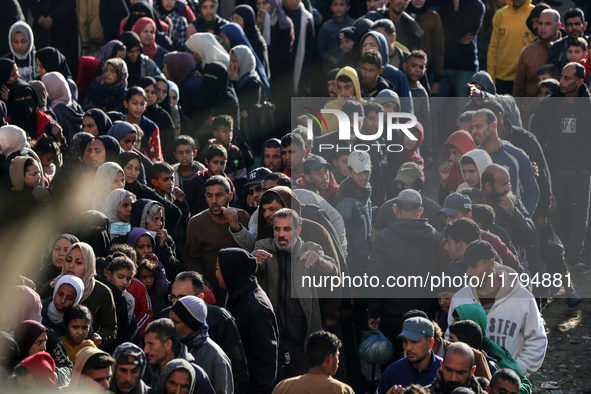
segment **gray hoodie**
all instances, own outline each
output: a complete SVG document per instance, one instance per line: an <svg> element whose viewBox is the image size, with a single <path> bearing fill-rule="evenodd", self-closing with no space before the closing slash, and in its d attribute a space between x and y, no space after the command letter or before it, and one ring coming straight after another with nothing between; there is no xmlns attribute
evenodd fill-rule
<svg viewBox="0 0 591 394"><path fill-rule="evenodd" d="M487 152L481 149L474 149L466 153L461 157L467 157L471 158L474 162L478 170L479 174L479 178L481 178L482 174L489 165L493 164L492 160ZM464 188L468 188L472 187L465 182L458 186L457 190L460 190ZM460 169L462 172L462 176L464 176L463 173L462 166L460 163ZM482 183L480 181L479 188L481 190Z"/></svg>
<svg viewBox="0 0 591 394"><path fill-rule="evenodd" d="M182 369L188 373L190 377L190 384L189 393L193 392L195 385L195 372L193 366L187 361L183 359L173 359L166 365L164 369L160 375L156 388L158 393L164 393L166 383L169 377L175 370Z"/></svg>

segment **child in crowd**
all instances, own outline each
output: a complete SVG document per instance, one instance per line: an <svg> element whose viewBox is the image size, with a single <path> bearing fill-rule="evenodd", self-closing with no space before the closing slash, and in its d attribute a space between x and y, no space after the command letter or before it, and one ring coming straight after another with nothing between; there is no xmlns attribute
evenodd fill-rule
<svg viewBox="0 0 591 394"><path fill-rule="evenodd" d="M158 317L163 309L166 307L165 298L168 288L168 286L164 288L159 288L154 285L157 277L161 273L157 263L147 259L141 259L137 266L137 271L136 278L146 287L152 306L154 316Z"/></svg>
<svg viewBox="0 0 591 394"><path fill-rule="evenodd" d="M89 310L86 306L78 304L70 307L64 313L63 327L66 334L60 338L61 339L67 352L68 357L74 365L76 362L76 355L83 349L87 347L97 348L96 344L90 339L86 339L90 337L90 329L92 325L92 316Z"/></svg>
<svg viewBox="0 0 591 394"><path fill-rule="evenodd" d="M322 58L325 68L329 69L338 65L338 60L341 54L339 42L339 33L341 29L352 25L356 21L347 14L350 8L350 0L331 0L330 9L334 16L326 22L319 31L316 43L316 53Z"/></svg>
<svg viewBox="0 0 591 394"><path fill-rule="evenodd" d="M196 174L187 185L185 192L187 201L190 207L191 215L195 215L207 209L208 207L205 197L205 183L211 176L218 175L224 176L230 182L231 192L235 194L235 189L233 184L229 177L225 174L225 170L228 157L227 151L222 145L216 144L212 144L207 148L204 159L204 162L207 168L205 171L201 171Z"/></svg>
<svg viewBox="0 0 591 394"><path fill-rule="evenodd" d="M174 173L174 186L179 188L184 191L185 191L187 184L197 172L206 170L206 167L200 162L195 159L197 152L194 139L187 135L179 135L175 140L175 146L174 155L178 163L173 165Z"/></svg>
<svg viewBox="0 0 591 394"><path fill-rule="evenodd" d="M587 83L588 82L591 70L591 64L589 64L588 51L588 44L586 40L582 37L576 37L568 41L568 46L567 50L566 55L568 62L573 62L582 64L585 68L585 75L584 82Z"/></svg>
<svg viewBox="0 0 591 394"><path fill-rule="evenodd" d="M464 182L460 167L460 160L463 155L469 151L477 148L477 147L470 133L465 130L458 130L450 135L444 145L444 149L447 159L445 163L440 166L439 170L440 180L439 202L441 206L448 194L455 192L458 186Z"/></svg>
<svg viewBox="0 0 591 394"><path fill-rule="evenodd" d="M212 144L218 144L224 147L227 153L227 158L225 172L228 177L239 187L245 183L247 173L242 154L239 148L231 142L233 138L233 120L231 116L227 115L220 115L212 118L212 126L214 138L209 140L198 156L198 161L204 161L207 150Z"/></svg>

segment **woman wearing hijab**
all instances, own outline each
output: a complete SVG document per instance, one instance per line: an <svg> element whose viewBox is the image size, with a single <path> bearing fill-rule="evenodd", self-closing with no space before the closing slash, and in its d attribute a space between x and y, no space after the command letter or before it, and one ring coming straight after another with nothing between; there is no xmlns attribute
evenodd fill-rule
<svg viewBox="0 0 591 394"><path fill-rule="evenodd" d="M20 127L9 125L0 127L0 146L4 155L4 159L0 165L0 196L12 189L12 183L10 177L10 166L13 159L19 156L24 156L37 157L37 155L31 150L27 148L27 138L25 132Z"/></svg>
<svg viewBox="0 0 591 394"><path fill-rule="evenodd" d="M143 49L142 43L138 35L131 31L122 33L119 37L119 40L124 43L127 49L125 60L128 70L128 86L138 86L141 79L145 76L152 76L161 74L161 71L154 61L146 55L142 53Z"/></svg>
<svg viewBox="0 0 591 394"><path fill-rule="evenodd" d="M247 45L255 55L256 63L256 70L265 90L267 93L270 87L263 63L259 59L241 27L237 24L232 22L222 27L222 39L227 50L230 51L234 47L238 45Z"/></svg>
<svg viewBox="0 0 591 394"><path fill-rule="evenodd" d="M57 49L53 47L45 47L37 51L35 59L37 70L40 80L46 73L55 71L61 73L67 81L70 89L73 100L78 101L78 93L76 84L73 79L66 57ZM76 59L76 64L78 61L78 56Z"/></svg>
<svg viewBox="0 0 591 394"><path fill-rule="evenodd" d="M120 33L131 31L136 22L143 17L147 17L156 23L156 43L169 51L174 51L174 46L172 41L168 35L169 26L164 22L158 19L158 17L152 5L142 1L136 1L131 7L129 17L124 19L121 24L121 28ZM129 46L127 48L129 51Z"/></svg>
<svg viewBox="0 0 591 394"><path fill-rule="evenodd" d="M86 97L87 91L89 87L92 83L100 81L104 64L100 59L90 56L84 56L80 58L77 78L76 83L78 90L78 99L80 103L83 103Z"/></svg>
<svg viewBox="0 0 591 394"><path fill-rule="evenodd" d="M131 230L131 226L129 222L130 218L132 205L136 200L135 194L123 189L115 189L106 197L102 205L101 211L109 220L110 227L109 232L112 241L117 236L129 233Z"/></svg>
<svg viewBox="0 0 591 394"><path fill-rule="evenodd" d="M216 61L220 62L224 64L229 64L229 57L228 53L215 37L212 33L196 33L191 35L185 43L189 53L191 53L197 62L200 63L202 68L207 64Z"/></svg>
<svg viewBox="0 0 591 394"><path fill-rule="evenodd" d="M228 68L229 78L239 100L241 112L241 117L244 119L248 118L248 113L252 106L260 103L262 95L262 84L255 69L256 65L256 61L253 53L246 45L239 45L231 49L230 54L230 64ZM246 125L242 121L241 124Z"/></svg>
<svg viewBox="0 0 591 394"><path fill-rule="evenodd" d="M79 132L73 137L69 147L64 154L64 164L58 168L50 186L51 194L57 195L56 200L64 193L72 193L70 186L84 187L79 180L85 173L94 172L94 168L90 160L90 156L86 149L88 145L95 138L92 134L84 132Z"/></svg>
<svg viewBox="0 0 591 394"><path fill-rule="evenodd" d="M140 159L136 152L130 151L121 154L118 162L124 171L125 177L125 189L133 193L138 199L146 199L155 201L161 204L165 210L165 228L170 234L177 227L182 215L181 210L175 205L158 194L153 189L138 181L140 174Z"/></svg>
<svg viewBox="0 0 591 394"><path fill-rule="evenodd" d="M163 70L166 78L176 83L180 90L180 96L179 103L189 118L196 115L198 99L200 95L202 80L194 72L196 68L196 63L194 58L190 54L181 52L171 52L164 57L164 66Z"/></svg>
<svg viewBox="0 0 591 394"><path fill-rule="evenodd" d="M184 45L187 35L187 29L188 23L186 18L178 12L180 1L169 1L157 0L157 5L155 8L156 13L161 20L164 20L169 17L172 22L172 34L171 36L175 49L179 51L186 51L185 43Z"/></svg>
<svg viewBox="0 0 591 394"><path fill-rule="evenodd" d="M157 76L153 77L157 84L157 97L156 101L159 106L163 109L170 115L172 116L171 113L172 109L171 109L169 92L170 88L169 87L168 81L162 74Z"/></svg>
<svg viewBox="0 0 591 394"><path fill-rule="evenodd" d="M55 372L57 376L57 384L59 387L68 385L72 374L72 364L68 358L65 348L59 337L52 331L36 320L24 320L16 328L14 334L14 338L19 348L21 360L41 352L47 352L55 362Z"/></svg>
<svg viewBox="0 0 591 394"><path fill-rule="evenodd" d="M112 126L111 120L102 109L94 108L86 111L82 120L83 131L90 134L94 137L101 135L106 135L108 131Z"/></svg>
<svg viewBox="0 0 591 394"><path fill-rule="evenodd" d="M92 202L92 209L100 210L106 197L114 190L118 189L122 189L125 185L123 169L115 162L107 162L98 167L95 179L95 184Z"/></svg>
<svg viewBox="0 0 591 394"><path fill-rule="evenodd" d="M91 151L89 153L91 164L96 168L106 162L115 162L122 151L118 141L111 136L105 135L101 135L94 138L92 142L88 144L87 149Z"/></svg>
<svg viewBox="0 0 591 394"><path fill-rule="evenodd" d="M211 138L211 127L207 124L210 117L224 114L229 115L234 119L234 129L240 129L240 110L238 100L234 91L229 82L227 67L221 63L217 62L213 62L205 66L203 76L202 91L209 94L200 96L197 104L198 114L195 118L194 123L196 129L201 130L198 134L200 146L205 146L207 139Z"/></svg>
<svg viewBox="0 0 591 394"><path fill-rule="evenodd" d="M139 37L143 47L143 54L147 56L154 61L159 68L162 68L164 54L170 52L156 43L155 39L156 25L154 21L146 17L142 17L134 25L132 29Z"/></svg>
<svg viewBox="0 0 591 394"><path fill-rule="evenodd" d="M270 80L271 74L269 64L267 45L258 28L256 25L254 9L249 5L243 4L238 6L233 10L232 17L232 22L237 23L243 30L250 44L253 51L260 60L267 76Z"/></svg>
<svg viewBox="0 0 591 394"><path fill-rule="evenodd" d="M80 131L82 126L82 119L84 115L84 110L77 102L72 100L71 94L66 79L58 72L48 72L42 77L42 81L46 87L48 94L48 98L52 109L57 116L57 120L63 130L63 133L67 140L71 140L74 134Z"/></svg>
<svg viewBox="0 0 591 394"><path fill-rule="evenodd" d="M111 40L104 45L101 50L97 58L104 63L108 60L114 58L118 58L125 59L127 50L126 46L121 41L117 40Z"/></svg>
<svg viewBox="0 0 591 394"><path fill-rule="evenodd" d="M84 285L81 279L72 275L64 275L58 281L53 291L53 296L42 301L43 308L42 313L42 324L46 327L53 330L60 337L64 335L62 326L65 310L74 305L78 305L84 292Z"/></svg>
<svg viewBox="0 0 591 394"><path fill-rule="evenodd" d="M86 98L83 104L85 109L97 108L104 111L119 110L122 106L127 89L128 77L128 71L127 64L120 58L108 59L104 66L101 81L92 83L88 90Z"/></svg>
<svg viewBox="0 0 591 394"><path fill-rule="evenodd" d="M119 143L123 152L119 155L119 159L124 153L131 152L138 157L140 164L140 175L138 179L141 183L146 184L146 178L145 174L149 172L153 164L149 157L148 157L138 150L133 146L137 138L139 138L137 134L137 127L125 121L115 122L115 125L108 131L108 135L112 136L119 141Z"/></svg>
<svg viewBox="0 0 591 394"><path fill-rule="evenodd" d="M174 130L174 125L170 114L158 105L157 100L158 84L154 78L150 77L143 77L139 85L146 91L147 105L144 114L147 118L156 123L160 131L161 144L164 160L168 162L174 162L174 143L175 139Z"/></svg>
<svg viewBox="0 0 591 394"><path fill-rule="evenodd" d="M34 79L36 73L35 60L35 53L34 38L32 30L26 22L22 21L18 21L11 26L8 39L11 53L5 55L4 57L11 59L16 63L22 80L28 82Z"/></svg>
<svg viewBox="0 0 591 394"><path fill-rule="evenodd" d="M55 278L50 284L43 287L39 294L44 298L52 296L53 290L63 275L74 275L81 279L84 284L84 292L82 297L80 303L88 307L92 314L93 318L93 328L95 332L92 338L101 339L100 348L107 348L115 338L117 328L115 307L112 294L108 287L95 280L96 270L95 254L92 247L88 244L84 242L79 242L72 245L67 253L61 275Z"/></svg>
<svg viewBox="0 0 591 394"><path fill-rule="evenodd" d="M1 99L6 103L7 109L7 114L11 119L11 124L22 128L30 133L31 139L36 139L38 99L34 89L28 84L20 79L18 68L15 62L7 58L2 58L0 61L0 79Z"/></svg>
<svg viewBox="0 0 591 394"><path fill-rule="evenodd" d="M168 81L169 88L169 92L168 94L170 98L171 109L170 113L174 124L174 129L175 137L181 135L183 130L192 130L192 125L190 121L182 109L179 105L180 90L177 84L172 81Z"/></svg>
<svg viewBox="0 0 591 394"><path fill-rule="evenodd" d="M67 251L73 243L79 242L78 238L71 234L61 234L51 243L48 255L46 259L46 263L37 273L34 281L38 289L40 289L47 283L60 274Z"/></svg>
<svg viewBox="0 0 591 394"><path fill-rule="evenodd" d="M107 257L109 248L111 244L108 232L109 222L107 217L99 211L94 210L90 210L82 213L77 217L72 227L72 233L76 235L81 241L90 245L95 253L97 257Z"/></svg>

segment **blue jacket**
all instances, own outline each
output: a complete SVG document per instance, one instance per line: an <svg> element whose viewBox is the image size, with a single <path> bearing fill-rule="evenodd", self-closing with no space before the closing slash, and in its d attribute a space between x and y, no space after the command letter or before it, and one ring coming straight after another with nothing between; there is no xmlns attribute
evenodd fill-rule
<svg viewBox="0 0 591 394"><path fill-rule="evenodd" d="M400 385L403 387L407 387L413 384L418 384L421 386L426 386L432 383L435 379L437 372L441 366L442 359L431 351L431 362L427 369L419 372L411 363L406 356L405 357L391 364L384 372L381 377L377 392L379 394L386 394L389 389L395 385Z"/></svg>
<svg viewBox="0 0 591 394"><path fill-rule="evenodd" d="M346 15L344 22L341 24L333 17L326 22L319 31L316 43L316 53L321 57L323 61L327 61L329 57L332 57L338 59L341 55L339 44L338 34L341 29L352 25L356 20Z"/></svg>

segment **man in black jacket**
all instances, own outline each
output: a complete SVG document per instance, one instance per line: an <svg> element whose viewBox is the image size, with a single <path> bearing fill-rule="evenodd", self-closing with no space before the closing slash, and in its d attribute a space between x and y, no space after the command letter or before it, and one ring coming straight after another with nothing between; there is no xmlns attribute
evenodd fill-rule
<svg viewBox="0 0 591 394"><path fill-rule="evenodd" d="M219 251L216 273L220 286L229 292L225 305L234 317L244 345L249 372L248 392L270 393L277 373L278 333L276 318L272 305L266 294L259 285L254 275L257 269L257 261L251 254L242 249L236 248L227 248Z"/></svg>
<svg viewBox="0 0 591 394"><path fill-rule="evenodd" d="M437 275L439 271L437 261L438 247L440 238L436 230L424 219L419 218L423 211L421 194L413 189L407 189L400 192L393 207L396 218L389 227L379 232L372 245L370 264L372 268L372 274L385 279L388 275L408 278L412 275L426 277L428 272L432 275ZM433 311L434 303L434 298L417 298L424 297L424 293L413 289L409 286L402 288L392 288L384 287L375 289L376 298L370 299L368 307L369 317L368 324L372 330L376 331L378 326L385 336L389 338L394 345L394 362L402 357L403 353L400 341L395 340L401 329L401 318L403 314L412 309L422 310L428 314Z"/></svg>

